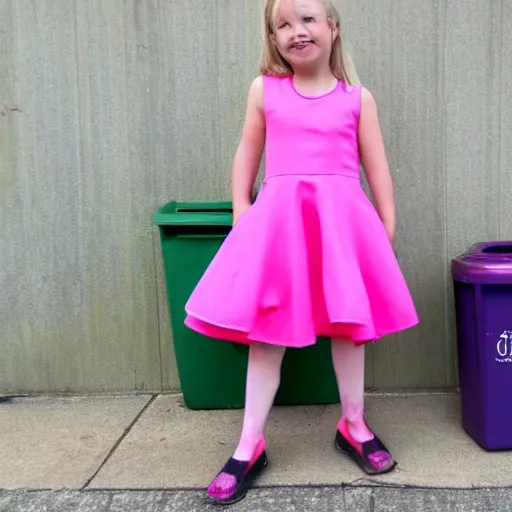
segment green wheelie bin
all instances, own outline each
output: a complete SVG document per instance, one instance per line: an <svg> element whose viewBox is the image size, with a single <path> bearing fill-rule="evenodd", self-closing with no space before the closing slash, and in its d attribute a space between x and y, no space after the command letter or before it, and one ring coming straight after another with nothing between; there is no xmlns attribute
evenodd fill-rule
<svg viewBox="0 0 512 512"><path fill-rule="evenodd" d="M232 206L230 202L170 202L159 209L154 216L154 222L159 228L171 323L178 373L185 404L189 409L213 409L242 408L244 404L248 349L246 345L212 339L196 333L184 325L185 313L184 307L192 291L231 229L232 219ZM329 340L320 339L315 346L299 349L288 349L283 362L280 387L275 401L275 405L324 404L337 402L339 398L331 359Z"/></svg>

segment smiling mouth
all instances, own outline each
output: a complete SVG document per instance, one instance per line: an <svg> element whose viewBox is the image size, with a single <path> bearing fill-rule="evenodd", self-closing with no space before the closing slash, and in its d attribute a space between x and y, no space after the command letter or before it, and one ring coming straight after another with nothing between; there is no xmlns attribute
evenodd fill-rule
<svg viewBox="0 0 512 512"><path fill-rule="evenodd" d="M291 46L292 49L302 50L310 45L314 44L313 41L301 41L293 44Z"/></svg>

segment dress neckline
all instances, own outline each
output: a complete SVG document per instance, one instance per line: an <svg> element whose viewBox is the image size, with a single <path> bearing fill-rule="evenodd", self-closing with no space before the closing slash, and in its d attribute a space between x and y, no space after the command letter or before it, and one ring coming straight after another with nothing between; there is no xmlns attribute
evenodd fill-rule
<svg viewBox="0 0 512 512"><path fill-rule="evenodd" d="M341 81L337 79L335 86L326 92L316 96L312 96L306 95L300 92L295 86L293 76L289 76L289 82L293 90L299 97L310 100L320 99L330 95L337 91L340 86L341 82Z"/></svg>

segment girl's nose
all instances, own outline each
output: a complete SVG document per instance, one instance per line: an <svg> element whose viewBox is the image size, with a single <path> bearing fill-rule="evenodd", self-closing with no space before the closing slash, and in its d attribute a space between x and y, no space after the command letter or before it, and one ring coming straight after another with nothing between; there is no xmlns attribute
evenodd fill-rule
<svg viewBox="0 0 512 512"><path fill-rule="evenodd" d="M307 33L304 27L301 23L296 23L293 27L292 35L293 39L299 39L307 36Z"/></svg>

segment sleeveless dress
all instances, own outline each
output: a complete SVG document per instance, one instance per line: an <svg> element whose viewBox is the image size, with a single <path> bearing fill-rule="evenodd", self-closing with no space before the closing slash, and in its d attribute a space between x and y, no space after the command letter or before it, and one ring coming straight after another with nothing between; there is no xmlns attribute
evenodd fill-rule
<svg viewBox="0 0 512 512"><path fill-rule="evenodd" d="M314 345L318 336L348 339L359 345L416 326L418 319L412 299L381 220L361 185L358 143L358 125L361 102L361 88L338 83L335 89L319 97L307 98L296 91L292 78L264 77L264 110L266 122L265 179L255 202L242 216L227 237L187 302L185 323L190 328L209 337L243 343L260 342L291 347Z"/></svg>

